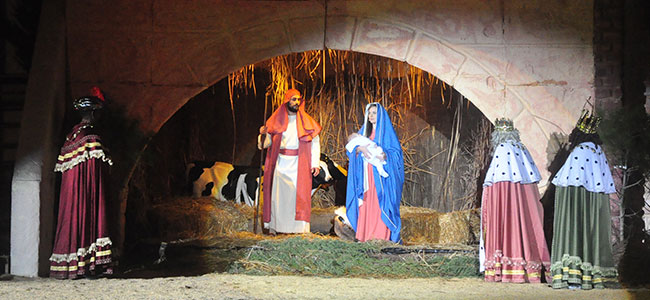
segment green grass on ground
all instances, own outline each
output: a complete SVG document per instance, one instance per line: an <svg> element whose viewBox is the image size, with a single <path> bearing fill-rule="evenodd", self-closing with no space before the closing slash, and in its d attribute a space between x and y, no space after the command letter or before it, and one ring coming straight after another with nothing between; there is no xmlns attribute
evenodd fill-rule
<svg viewBox="0 0 650 300"><path fill-rule="evenodd" d="M352 243L336 239L306 239L302 237L294 237L289 239L279 240L262 240L245 255L231 265L229 272L256 275L299 275L333 277L350 276L356 277L391 278L430 277L442 276L453 277L468 277L479 276L479 261L475 254L434 254L412 253L398 255L381 253L381 249L385 247L395 247L395 244L384 242Z"/></svg>

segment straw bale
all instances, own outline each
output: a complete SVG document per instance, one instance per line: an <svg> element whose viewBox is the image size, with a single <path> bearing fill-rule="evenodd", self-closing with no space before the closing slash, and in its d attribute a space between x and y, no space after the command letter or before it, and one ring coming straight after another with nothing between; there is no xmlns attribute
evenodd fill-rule
<svg viewBox="0 0 650 300"><path fill-rule="evenodd" d="M440 236L440 224L439 220L440 212L428 208L403 206L400 208L402 223L402 239L409 244L434 243L438 243Z"/></svg>
<svg viewBox="0 0 650 300"><path fill-rule="evenodd" d="M207 197L198 198L186 197L177 197L171 201L155 206L148 211L148 219L162 240L201 239L229 236L234 238L253 239L282 239L296 235L280 235L276 236L256 235L250 232L254 215L255 208L228 202L223 202ZM413 245L434 244L454 244L467 245L476 243L480 228L480 217L478 209L442 213L429 208L401 206L402 228L402 238L405 244ZM334 211L337 207L312 208L312 223L313 230L322 227L321 234L308 234L302 236L322 239L331 237L322 235L328 234L335 216Z"/></svg>
<svg viewBox="0 0 650 300"><path fill-rule="evenodd" d="M475 243L479 234L477 230L479 227L480 220L477 209L470 209L472 210L457 211L440 215L440 226L441 230L439 242L441 244L470 244Z"/></svg>
<svg viewBox="0 0 650 300"><path fill-rule="evenodd" d="M339 207L337 206L329 206L331 207L326 207L318 208L316 207L312 208L312 214L323 214L332 215L336 214L333 212Z"/></svg>
<svg viewBox="0 0 650 300"><path fill-rule="evenodd" d="M238 205L230 202L223 202L207 197L198 198L186 197L179 197L168 202L155 206L148 211L148 218L152 226L156 227L161 239L166 240L191 239L205 239L238 231L246 230L248 227L248 219L242 208Z"/></svg>
<svg viewBox="0 0 650 300"><path fill-rule="evenodd" d="M480 232L480 217L478 209L465 210L446 213L441 213L435 210L427 208L403 206L400 208L402 223L402 238L406 244L444 244L448 245L453 244L467 245L476 243Z"/></svg>
<svg viewBox="0 0 650 300"><path fill-rule="evenodd" d="M478 243L480 236L480 228L481 224L480 207L475 209L468 210L467 209L469 222L470 230L474 238L475 239L471 242L474 243Z"/></svg>

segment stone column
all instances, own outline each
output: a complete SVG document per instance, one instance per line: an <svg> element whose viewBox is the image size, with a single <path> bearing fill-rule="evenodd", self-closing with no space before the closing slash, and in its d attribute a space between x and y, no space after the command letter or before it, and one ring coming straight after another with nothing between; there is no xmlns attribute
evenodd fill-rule
<svg viewBox="0 0 650 300"><path fill-rule="evenodd" d="M24 109L21 122L21 129L12 184L11 241L11 274L31 277L48 274L54 229L55 177L53 170L58 150L58 138L63 117L66 82L65 31L65 0L44 0L42 6L37 38L35 45L31 69L29 74Z"/></svg>

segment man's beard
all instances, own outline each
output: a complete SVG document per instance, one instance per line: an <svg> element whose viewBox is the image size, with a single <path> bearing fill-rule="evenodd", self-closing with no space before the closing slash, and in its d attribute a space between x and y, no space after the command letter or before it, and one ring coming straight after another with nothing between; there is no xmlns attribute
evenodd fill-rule
<svg viewBox="0 0 650 300"><path fill-rule="evenodd" d="M285 104L287 105L287 109L292 112L294 113L298 112L299 108L298 106L293 106L289 103Z"/></svg>

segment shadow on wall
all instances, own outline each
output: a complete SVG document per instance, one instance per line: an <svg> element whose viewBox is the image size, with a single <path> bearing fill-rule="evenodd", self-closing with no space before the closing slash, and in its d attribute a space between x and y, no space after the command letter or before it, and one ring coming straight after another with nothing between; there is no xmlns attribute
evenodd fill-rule
<svg viewBox="0 0 650 300"><path fill-rule="evenodd" d="M547 169L549 172L549 183L545 192L542 196L541 199L544 211L544 227L545 237L550 251L552 242L553 232L554 207L555 185L551 184L550 182L556 175L570 154L569 152L568 135L556 132L551 134L546 151L549 164Z"/></svg>
<svg viewBox="0 0 650 300"><path fill-rule="evenodd" d="M135 167L138 161L147 159L145 148L146 148L150 139L151 133L142 132L137 121L128 117L123 107L113 106L108 106L104 111L100 123L100 128L102 129L103 139L109 150L114 164L111 169L110 184L108 188L109 194L108 198L110 202L108 209L110 225L110 231L115 241L117 250L115 253L120 256L125 236L124 228L127 200L129 186L128 184L133 176Z"/></svg>

